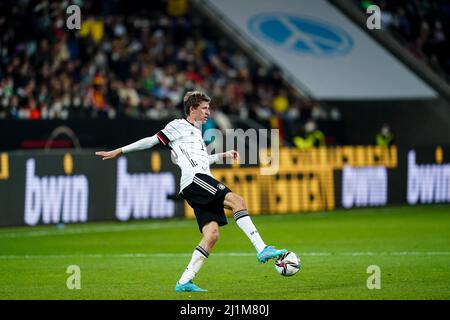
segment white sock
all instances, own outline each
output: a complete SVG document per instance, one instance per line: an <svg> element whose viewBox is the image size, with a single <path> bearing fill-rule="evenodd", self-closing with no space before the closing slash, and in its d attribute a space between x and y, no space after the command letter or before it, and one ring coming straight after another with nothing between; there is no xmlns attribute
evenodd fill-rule
<svg viewBox="0 0 450 320"><path fill-rule="evenodd" d="M196 275L197 274L206 258L210 257L209 256L208 252L202 247L199 244L194 251L191 260L188 265L178 282L181 284L184 284L191 280L193 280Z"/></svg>
<svg viewBox="0 0 450 320"><path fill-rule="evenodd" d="M239 227L240 227L251 241L257 251L257 252L261 252L266 246L266 245L259 234L250 217L246 209L238 211L234 214L234 218Z"/></svg>

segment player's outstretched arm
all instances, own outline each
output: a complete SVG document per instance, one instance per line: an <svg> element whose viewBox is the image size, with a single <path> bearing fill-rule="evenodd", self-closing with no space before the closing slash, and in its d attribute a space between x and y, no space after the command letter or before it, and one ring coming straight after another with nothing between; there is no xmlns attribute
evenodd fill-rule
<svg viewBox="0 0 450 320"><path fill-rule="evenodd" d="M151 137L144 138L126 146L110 151L99 151L95 153L98 156L102 157L102 160L106 160L113 159L122 154L136 151L143 150L151 148L157 144L161 141L157 138L157 135L155 135Z"/></svg>
<svg viewBox="0 0 450 320"><path fill-rule="evenodd" d="M122 148L120 148L110 151L99 151L95 153L98 156L102 157L102 160L106 160L113 159L122 154Z"/></svg>
<svg viewBox="0 0 450 320"><path fill-rule="evenodd" d="M212 164L218 162L219 160L223 160L227 158L231 158L234 160L238 159L239 155L239 153L235 150L231 150L223 153L219 153L211 155L210 154L209 160L210 158L210 164Z"/></svg>
<svg viewBox="0 0 450 320"><path fill-rule="evenodd" d="M226 158L233 158L231 159L235 160L239 158L239 154L238 151L234 150L230 150L223 153L223 157Z"/></svg>

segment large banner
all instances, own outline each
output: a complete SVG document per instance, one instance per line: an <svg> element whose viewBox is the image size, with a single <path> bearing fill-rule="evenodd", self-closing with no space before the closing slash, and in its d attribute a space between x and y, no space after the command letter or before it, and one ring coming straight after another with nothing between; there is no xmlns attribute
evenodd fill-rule
<svg viewBox="0 0 450 320"><path fill-rule="evenodd" d="M77 223L111 220L126 221L136 219L169 218L183 215L182 204L177 198L180 174L171 160L167 150L143 152L121 157L116 161L103 161L94 155L94 151L75 152L71 151L25 152L0 153L0 226Z"/></svg>
<svg viewBox="0 0 450 320"><path fill-rule="evenodd" d="M181 217L194 218L193 210L178 196L179 188L180 170L173 162L167 149L153 149L149 152L134 153L111 161L103 161L94 155L94 151L75 152L71 151L27 152L0 153L0 226L32 226L44 224L82 223L92 221L126 221L138 219L155 219ZM400 148L395 147L383 148L372 146L344 146L340 147L320 148L305 151L283 148L279 152L279 166L274 174L262 174L263 165L250 166L228 165L215 165L212 170L213 175L245 199L250 213L254 215L330 211L336 208L377 207L393 204L406 204L410 205L440 203L450 203L450 147Z"/></svg>
<svg viewBox="0 0 450 320"><path fill-rule="evenodd" d="M278 214L301 212L314 212L334 210L339 207L350 208L356 206L386 205L388 201L387 171L394 172L398 165L398 154L396 146L388 149L372 146L344 146L340 147L318 148L307 151L284 148L279 151L279 167L275 175L262 175L260 168L238 168L231 170L220 168L213 170L214 175L232 189L244 197L249 210L253 214L271 213ZM193 211L189 206L185 205L186 216L193 216ZM394 196L395 201L402 202Z"/></svg>
<svg viewBox="0 0 450 320"><path fill-rule="evenodd" d="M324 0L283 0L271 1L249 0L203 0L202 3L212 9L220 20L224 20L235 28L237 33L245 38L246 42L251 44L281 67L292 79L310 91L316 98L333 100L370 99L402 99L433 98L437 96L436 92L414 74L396 58L364 32L331 4Z"/></svg>
<svg viewBox="0 0 450 320"><path fill-rule="evenodd" d="M280 163L278 172L273 175L262 175L259 168L236 168L232 170L217 168L212 171L214 175L234 191L244 196L247 205L251 214L284 214L288 213L329 211L338 208L350 209L361 207L379 207L388 205L450 203L450 163L445 163L445 159L450 159L450 147L397 148L396 146L385 148L374 146L338 146L340 147L320 148L304 151L293 149L280 149ZM192 209L185 203L185 213L189 218L194 216ZM232 217L231 212L226 213Z"/></svg>

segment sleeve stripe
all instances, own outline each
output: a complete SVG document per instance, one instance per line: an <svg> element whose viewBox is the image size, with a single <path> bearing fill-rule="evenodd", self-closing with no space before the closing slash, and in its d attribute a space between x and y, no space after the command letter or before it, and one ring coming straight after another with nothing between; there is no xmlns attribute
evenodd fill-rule
<svg viewBox="0 0 450 320"><path fill-rule="evenodd" d="M170 141L166 135L161 131L160 131L156 134L158 138L163 145L167 145Z"/></svg>

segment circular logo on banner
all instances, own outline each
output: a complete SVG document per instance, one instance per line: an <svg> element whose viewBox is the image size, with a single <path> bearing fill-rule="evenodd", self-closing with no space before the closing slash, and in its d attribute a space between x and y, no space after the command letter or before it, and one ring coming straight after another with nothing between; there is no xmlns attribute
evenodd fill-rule
<svg viewBox="0 0 450 320"><path fill-rule="evenodd" d="M248 22L248 27L251 33L264 41L283 49L303 55L307 54L319 57L326 57L347 54L354 46L352 38L346 31L339 27L312 17L299 16L285 13L263 13L250 18Z"/></svg>

